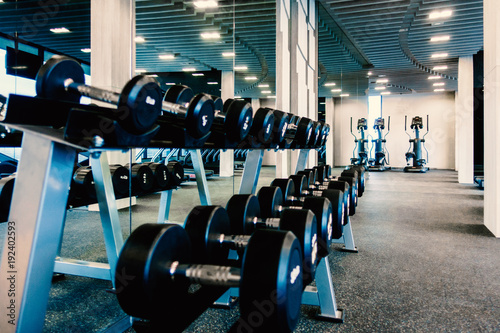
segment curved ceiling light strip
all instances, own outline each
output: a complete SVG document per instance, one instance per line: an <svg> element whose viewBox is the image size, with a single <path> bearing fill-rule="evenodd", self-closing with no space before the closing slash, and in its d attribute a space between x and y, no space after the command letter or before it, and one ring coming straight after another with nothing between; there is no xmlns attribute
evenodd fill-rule
<svg viewBox="0 0 500 333"><path fill-rule="evenodd" d="M416 67L419 69L435 76L439 76L443 78L457 81L457 78L446 74L440 73L424 65L417 60L412 53L409 47L408 42L408 35L417 12L418 12L424 0L412 0L405 14L401 28L399 31L399 46L405 58Z"/></svg>
<svg viewBox="0 0 500 333"><path fill-rule="evenodd" d="M261 74L257 81L250 85L246 87L235 92L235 95L239 95L243 92L256 88L256 87L267 79L269 71L268 64L266 59L264 55L263 55L257 50L251 46L247 44L240 38L236 37L235 39L237 43L238 43L248 50L256 57L260 64L261 68Z"/></svg>
<svg viewBox="0 0 500 333"><path fill-rule="evenodd" d="M387 87L397 88L400 89L412 92L412 93L416 93L417 91L411 88L405 86L392 84L386 84Z"/></svg>

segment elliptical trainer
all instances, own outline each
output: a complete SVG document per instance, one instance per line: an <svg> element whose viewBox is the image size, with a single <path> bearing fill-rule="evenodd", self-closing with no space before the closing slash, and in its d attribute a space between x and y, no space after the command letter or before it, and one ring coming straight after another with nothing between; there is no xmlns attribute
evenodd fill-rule
<svg viewBox="0 0 500 333"><path fill-rule="evenodd" d="M427 114L427 131L422 138L419 137L420 131L423 127L423 121L422 117L418 116L413 117L410 128L414 130L415 134L415 138L412 138L410 134L407 131L407 117L405 114L405 131L409 138L410 146L408 150L405 155L407 163L407 165L404 169L405 172L419 172L423 173L428 172L429 168L425 166L428 161L428 152L425 146L425 137L429 131L429 117ZM425 149L427 157L426 159L422 158L422 148ZM412 165L410 165L410 160L412 160Z"/></svg>
<svg viewBox="0 0 500 333"><path fill-rule="evenodd" d="M389 153L386 147L386 137L390 131L390 115L388 118L388 124L387 133L383 136L382 132L385 128L385 122L384 118L380 117L375 119L373 128L376 130L378 138L376 139L372 139L372 147L370 150L370 156L374 146L375 148L375 153L374 158L369 158L369 170L380 171L384 171L390 169L389 164Z"/></svg>
<svg viewBox="0 0 500 333"><path fill-rule="evenodd" d="M360 134L360 138L358 139L352 130L352 116L350 121L350 127L351 133L355 139L355 147L353 151L353 158L351 158L351 165L359 165L367 167L368 163L368 147L367 149L368 140L365 136L365 132L368 128L366 118L362 118L358 119L357 129Z"/></svg>

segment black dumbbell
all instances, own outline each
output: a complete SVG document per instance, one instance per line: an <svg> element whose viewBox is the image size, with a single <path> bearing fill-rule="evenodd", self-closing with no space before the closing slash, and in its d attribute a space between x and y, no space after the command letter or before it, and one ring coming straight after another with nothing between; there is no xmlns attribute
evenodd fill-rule
<svg viewBox="0 0 500 333"><path fill-rule="evenodd" d="M302 293L302 256L299 242L292 232L269 230L260 230L255 232L246 247L241 269L229 266L199 265L195 258L197 254L185 229L175 224L143 224L133 231L121 251L116 268L115 282L119 304L126 313L132 316L147 319L175 320L177 316L182 316L178 308L187 303L189 298L189 286L193 283L200 284L202 289L211 286L220 287L239 287L240 311L242 319L246 322L265 302L267 315L263 317L262 327L269 331L293 331L299 318ZM124 275L132 278L123 283ZM212 218L200 214L199 219Z"/></svg>
<svg viewBox="0 0 500 333"><path fill-rule="evenodd" d="M16 174L12 174L8 176L0 179L0 222L7 222L9 215L12 198Z"/></svg>
<svg viewBox="0 0 500 333"><path fill-rule="evenodd" d="M177 161L169 161L166 166L170 173L170 180L169 184L171 188L177 188L184 180L184 167Z"/></svg>
<svg viewBox="0 0 500 333"><path fill-rule="evenodd" d="M316 191L328 189L333 189L340 190L343 194L344 215L343 224L345 226L348 222L348 217L354 215L355 211L350 209L350 205L351 197L353 201L354 199L355 193L351 191L349 183L345 181L340 181L333 178L328 179L322 175L325 170L322 165L321 167L314 167L311 169L305 169L296 173L299 175L304 175L306 178L306 182L309 186L309 190ZM324 179L323 182L317 180L319 179Z"/></svg>
<svg viewBox="0 0 500 333"><path fill-rule="evenodd" d="M357 171L359 176L358 179L358 184L359 196L361 197L364 192L365 188L365 181L366 169L364 166L360 165L351 165L347 167L347 170L351 170L352 169Z"/></svg>
<svg viewBox="0 0 500 333"><path fill-rule="evenodd" d="M46 62L40 69L36 78L36 92L38 97L68 101L78 103L82 95L98 100L117 105L117 119L126 130L132 133L143 133L151 129L161 112L162 106L162 92L155 79L145 76L136 76L126 84L120 94L91 86L85 85L84 71L80 64L75 60L66 56L55 55Z"/></svg>
<svg viewBox="0 0 500 333"><path fill-rule="evenodd" d="M252 117L253 111L250 104L243 100L237 100L227 99L221 108L222 99L220 97L206 94L199 94L195 96L193 91L188 87L184 85L174 85L168 89L163 100L170 102L191 106L196 96L203 95L211 99L214 104L214 109L215 113L209 128L211 129L212 133L225 134L229 140L236 142L242 141L249 133L252 122ZM192 137L199 138L208 133L208 131L202 135ZM232 104L234 100L236 103Z"/></svg>
<svg viewBox="0 0 500 333"><path fill-rule="evenodd" d="M252 147L259 147L269 143L273 134L273 128L275 119L274 114L271 110L264 108L259 108L255 113L253 117L253 122L249 134L249 140Z"/></svg>
<svg viewBox="0 0 500 333"><path fill-rule="evenodd" d="M71 185L71 189L74 195L84 201L89 200L93 203L96 199L96 194L91 166L84 166L75 170ZM129 174L128 169L118 164L114 164L109 166L113 188L114 193L117 198L123 197L129 195Z"/></svg>
<svg viewBox="0 0 500 333"><path fill-rule="evenodd" d="M161 163L150 162L142 163L149 167L153 173L153 188L159 190L166 190L170 189L170 182L171 174L169 170L165 164Z"/></svg>
<svg viewBox="0 0 500 333"><path fill-rule="evenodd" d="M139 195L148 193L152 191L154 186L154 176L153 172L149 166L141 163L133 163L131 168L129 164L125 165L125 167L130 170L132 186L132 193L135 195Z"/></svg>
<svg viewBox="0 0 500 333"><path fill-rule="evenodd" d="M277 178L272 181L271 186L279 186L283 195L283 202L285 206L299 205L304 201L306 197L311 196L325 197L329 199L332 205L332 222L333 228L340 228L344 223L345 218L344 215L344 195L340 190L327 188L327 189L312 190L308 189L306 177L303 175L292 175L288 178L281 179Z"/></svg>
<svg viewBox="0 0 500 333"><path fill-rule="evenodd" d="M290 120L284 135L284 141L280 145L281 148L287 148L291 147L295 148L306 147L310 140L312 135L313 126L313 122L311 119L303 117L299 117L289 113L288 116Z"/></svg>
<svg viewBox="0 0 500 333"><path fill-rule="evenodd" d="M329 199L325 197L306 197L303 202L301 201L298 206L283 206L283 195L280 188L276 186L265 186L260 188L257 197L259 201L261 210L261 218L279 217L286 209L309 209L315 214L317 222L318 248L318 259L327 256L329 252L329 247L332 239L338 239L343 235L342 220L338 224L333 225L333 212L342 214L342 206L333 207Z"/></svg>
<svg viewBox="0 0 500 333"><path fill-rule="evenodd" d="M298 238L302 249L304 274L303 272L304 286L310 283L314 278L317 255L317 229L315 216L309 210L304 210L293 215L289 214L279 219L267 219L263 220L258 218L260 210L259 202L254 195L233 195L228 202L226 210L219 206L198 206L193 209L185 220L184 226L190 238L196 256L195 261L199 263L226 264L230 249L240 251L245 249L253 232L257 229L265 227L290 231Z"/></svg>

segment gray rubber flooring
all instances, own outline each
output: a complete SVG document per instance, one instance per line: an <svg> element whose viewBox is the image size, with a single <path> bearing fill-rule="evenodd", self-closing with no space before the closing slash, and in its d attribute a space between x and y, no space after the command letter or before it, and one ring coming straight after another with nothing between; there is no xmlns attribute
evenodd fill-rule
<svg viewBox="0 0 500 333"><path fill-rule="evenodd" d="M483 192L473 187L458 184L456 171L432 170L425 174L407 174L397 170L380 173L371 172L364 195L360 198L356 213L351 220L354 238L359 253L340 252L341 245L333 245L329 259L338 307L345 310L345 322L340 324L314 320L317 308L304 305L296 332L500 332L500 239L495 238L483 225ZM110 282L74 276L66 276L53 282L46 316L44 332L99 332L125 316L119 307L114 296L105 291L111 287ZM106 258L98 213L81 210L68 211L61 254L66 257L103 262ZM130 210L120 210L120 216L124 237L128 237L130 225L134 228L143 223L157 221L159 194L138 198L138 204ZM189 332L227 332L238 319L238 306L231 310L209 309L185 331ZM191 208L199 202L195 183L189 183L173 193L170 220L182 222ZM213 204L224 205L233 193L238 191L239 176L233 178L212 178L208 183ZM274 168L263 168L258 186L268 185L274 176ZM5 233L5 225L0 225L1 246Z"/></svg>

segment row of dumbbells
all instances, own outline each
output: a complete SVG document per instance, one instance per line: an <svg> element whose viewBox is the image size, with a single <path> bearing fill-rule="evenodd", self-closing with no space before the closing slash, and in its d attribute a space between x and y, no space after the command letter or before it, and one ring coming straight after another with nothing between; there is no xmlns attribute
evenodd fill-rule
<svg viewBox="0 0 500 333"><path fill-rule="evenodd" d="M36 87L37 97L54 100L78 103L83 96L116 105L118 109L85 107L89 115L80 117L81 123L85 123L85 119L90 119L90 113L95 112L100 124L103 117L113 121L132 137L136 136L147 135L149 144L158 146L179 144L179 138L188 136L190 147L225 148L319 148L325 144L330 128L327 124L269 108L260 108L253 113L251 104L241 99L228 99L224 101L219 97L201 93L196 95L189 87L180 85L172 86L164 95L158 83L153 77L142 75L137 76L130 80L119 93L96 88L85 84L83 69L76 60L63 56L54 56L41 67L36 79ZM75 137L84 135L74 131L67 135L74 140L91 140L95 144L106 145L106 139ZM56 125L63 126L67 123L55 118ZM90 131L86 127L84 133L100 133L97 129Z"/></svg>
<svg viewBox="0 0 500 333"><path fill-rule="evenodd" d="M341 180L329 180L326 167L317 167L299 175L308 184L314 184L314 192L308 193L303 192L295 199L294 176L286 180L287 188L283 192L281 186L262 187L257 195L235 195L229 200L225 209L219 206L199 206L194 208L185 220L183 228L175 224L145 224L135 230L125 244L118 261L116 286L121 290L117 294L120 305L129 315L154 321L169 321L188 308L189 286L194 283L204 286L229 287L239 287L241 320L249 324L252 315L262 314L259 328L267 330L292 331L298 320L303 289L314 280L315 268L321 258L328 255L331 240L341 238L344 219L344 193L336 188L334 184L342 185L344 191L349 194L348 183ZM236 261L228 259L230 249L238 251L240 260ZM123 272L137 278L124 285L122 279ZM206 302L207 306L218 298L214 297ZM266 304L266 316L262 312L262 304ZM281 183L282 179L275 179L272 183ZM276 295L281 297L278 303Z"/></svg>
<svg viewBox="0 0 500 333"><path fill-rule="evenodd" d="M114 194L116 198L128 197L129 195L138 196L160 191L174 189L180 185L184 180L184 170L178 161L172 161L167 164L150 162L146 163L134 163L131 168L129 164L124 166L117 164L113 164L109 166ZM68 207L76 207L86 205L97 202L97 198L94 180L91 166L83 166L76 169L73 174L68 202Z"/></svg>

